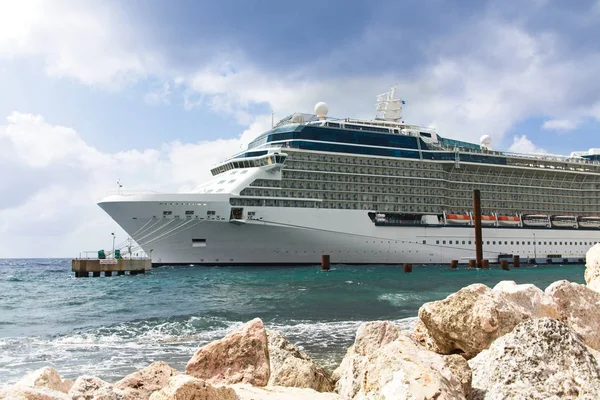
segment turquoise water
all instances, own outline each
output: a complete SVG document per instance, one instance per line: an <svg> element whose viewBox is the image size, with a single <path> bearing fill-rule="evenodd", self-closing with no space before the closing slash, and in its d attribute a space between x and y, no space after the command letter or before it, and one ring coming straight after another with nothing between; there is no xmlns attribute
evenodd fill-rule
<svg viewBox="0 0 600 400"><path fill-rule="evenodd" d="M438 300L468 284L479 282L492 286L502 280L514 280L520 283L533 283L542 288L559 279L583 283L584 265L550 265L503 270L451 270L446 266L414 266L412 274L404 274L402 267L378 266L335 266L327 273L314 267L160 267L145 275L75 279L70 270L70 260L20 260L0 260L0 383L12 383L26 372L44 365L53 365L63 376L74 377L87 372L112 381L157 360L165 360L181 371L196 348L223 335L229 330L254 317L260 317L269 328L277 329L323 364L334 368L353 341L356 329L362 321L388 319L410 328L423 302Z"/></svg>

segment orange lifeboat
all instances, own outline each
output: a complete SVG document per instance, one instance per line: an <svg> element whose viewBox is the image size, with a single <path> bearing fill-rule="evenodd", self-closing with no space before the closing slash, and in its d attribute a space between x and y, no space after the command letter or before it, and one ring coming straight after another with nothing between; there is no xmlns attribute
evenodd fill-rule
<svg viewBox="0 0 600 400"><path fill-rule="evenodd" d="M482 225L491 225L495 224L497 220L496 216L492 215L482 215L481 217L481 221Z"/></svg>
<svg viewBox="0 0 600 400"><path fill-rule="evenodd" d="M520 217L516 216L499 216L498 219L499 225L506 226L518 226L520 223Z"/></svg>
<svg viewBox="0 0 600 400"><path fill-rule="evenodd" d="M460 224L462 225L470 223L470 216L466 214L446 214L446 222L450 224Z"/></svg>

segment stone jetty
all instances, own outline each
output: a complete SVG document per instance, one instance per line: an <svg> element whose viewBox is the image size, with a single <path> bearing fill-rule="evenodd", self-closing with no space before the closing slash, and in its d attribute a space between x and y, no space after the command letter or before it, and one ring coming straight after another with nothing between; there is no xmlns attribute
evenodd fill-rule
<svg viewBox="0 0 600 400"><path fill-rule="evenodd" d="M359 327L354 342L335 371L327 371L278 332L267 330L257 317L218 340L201 347L192 355L184 371L177 371L164 362L158 361L113 383L91 376L81 376L73 381L62 378L57 370L47 367L32 372L13 385L0 389L0 399L21 400L200 400L401 399L456 399L489 400L515 398L532 399L600 399L600 245L595 245L587 254L586 285L562 281L554 282L543 290L533 285L504 281L491 288L481 284L470 285L442 300L423 304L414 330L407 331L388 321L366 322Z"/></svg>

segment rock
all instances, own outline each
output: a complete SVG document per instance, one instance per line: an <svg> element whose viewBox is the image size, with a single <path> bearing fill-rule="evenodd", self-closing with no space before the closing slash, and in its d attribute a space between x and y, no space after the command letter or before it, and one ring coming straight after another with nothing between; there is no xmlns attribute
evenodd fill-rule
<svg viewBox="0 0 600 400"><path fill-rule="evenodd" d="M369 322L359 328L355 343L349 350L336 373L339 377L336 387L338 394L345 399L466 399L462 383L447 365L447 361L441 356L423 348L408 335L389 322Z"/></svg>
<svg viewBox="0 0 600 400"><path fill-rule="evenodd" d="M114 387L120 389L126 394L127 400L147 400L153 392L157 391L165 387L172 376L179 374L179 372L169 366L166 362L159 361L151 364L147 367L141 370L135 372L127 376L114 384Z"/></svg>
<svg viewBox="0 0 600 400"><path fill-rule="evenodd" d="M267 330L270 365L270 377L268 383L271 386L279 386L305 388L310 388L320 392L328 392L332 390L334 385L330 373L315 363L310 357L300 350L279 333L274 331Z"/></svg>
<svg viewBox="0 0 600 400"><path fill-rule="evenodd" d="M186 374L205 380L211 383L247 383L257 386L265 386L268 382L270 374L269 356L266 330L261 320L256 318L219 340L212 342L197 350L186 366Z"/></svg>
<svg viewBox="0 0 600 400"><path fill-rule="evenodd" d="M256 387L246 384L236 384L227 386L234 389L240 400L326 400L339 400L342 398L338 395L333 393L322 393L309 388L301 388L276 386Z"/></svg>
<svg viewBox="0 0 600 400"><path fill-rule="evenodd" d="M600 375L597 362L580 338L561 322L551 318L529 319L521 323L510 333L496 340L491 346L469 361L473 373L472 388L472 400L484 399L489 400L513 398L526 399L600 399Z"/></svg>
<svg viewBox="0 0 600 400"><path fill-rule="evenodd" d="M600 293L595 291L584 285L570 282L563 280L552 283L546 290L546 293L553 298L559 307L560 313L560 320L566 323L573 331L581 336L586 344L596 350L600 350Z"/></svg>
<svg viewBox="0 0 600 400"><path fill-rule="evenodd" d="M20 386L33 387L31 388L43 387L57 391L67 393L73 384L72 380L62 380L58 372L54 369L50 367L43 367L26 375L15 385Z"/></svg>
<svg viewBox="0 0 600 400"><path fill-rule="evenodd" d="M60 391L53 390L42 386L34 387L19 385L17 384L0 390L0 400L73 400L73 398L67 394Z"/></svg>
<svg viewBox="0 0 600 400"><path fill-rule="evenodd" d="M468 399L471 391L472 379L472 372L466 359L460 355L453 354L455 355L446 355L442 356L444 360L446 367L448 367L454 376L460 381L462 388L463 392Z"/></svg>
<svg viewBox="0 0 600 400"><path fill-rule="evenodd" d="M497 338L511 331L518 323L529 318L558 317L558 307L544 292L532 285L517 285L511 281L499 283L494 290L482 284L472 284L449 296L444 300L426 303L419 309L419 317L426 329L425 347L441 354L461 354L467 359L473 357L482 350L487 348ZM428 346L427 341L433 342Z"/></svg>
<svg viewBox="0 0 600 400"><path fill-rule="evenodd" d="M600 244L596 244L587 251L586 256L586 267L584 275L585 280L587 285L592 289L600 292Z"/></svg>
<svg viewBox="0 0 600 400"><path fill-rule="evenodd" d="M368 357L385 345L393 341L399 337L401 333L401 328L388 321L374 321L361 324L357 331L354 344L348 350L340 365L333 373L333 378L336 382L336 392L340 394L343 398L353 398L358 392L360 388L360 381L359 376L363 373Z"/></svg>
<svg viewBox="0 0 600 400"><path fill-rule="evenodd" d="M72 398L74 400L125 400L125 393L119 389L114 388L111 384L96 377L84 375L77 378L68 393Z"/></svg>
<svg viewBox="0 0 600 400"><path fill-rule="evenodd" d="M539 288L532 284L517 284L513 281L500 281L493 289L504 301L508 302L523 315L529 315L530 318L537 318L546 317L558 319L560 315L559 308L552 298Z"/></svg>
<svg viewBox="0 0 600 400"><path fill-rule="evenodd" d="M436 353L443 354L443 351L438 347L436 343L431 337L428 332L426 327L421 320L417 320L412 332L411 333L411 337L418 343L425 348Z"/></svg>
<svg viewBox="0 0 600 400"><path fill-rule="evenodd" d="M224 387L215 387L203 380L182 374L178 374L170 378L167 385L160 390L151 394L150 400L238 400L239 398L233 389Z"/></svg>

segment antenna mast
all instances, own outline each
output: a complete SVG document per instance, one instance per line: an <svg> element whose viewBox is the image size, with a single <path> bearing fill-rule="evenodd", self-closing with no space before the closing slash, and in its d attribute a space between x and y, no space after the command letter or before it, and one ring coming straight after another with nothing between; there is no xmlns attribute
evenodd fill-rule
<svg viewBox="0 0 600 400"><path fill-rule="evenodd" d="M402 105L405 104L405 101L401 99L394 99L397 87L393 86L389 92L384 93L377 96L377 103L376 108L377 114L376 118L387 121L396 122L400 122L402 118L402 113L403 109Z"/></svg>

